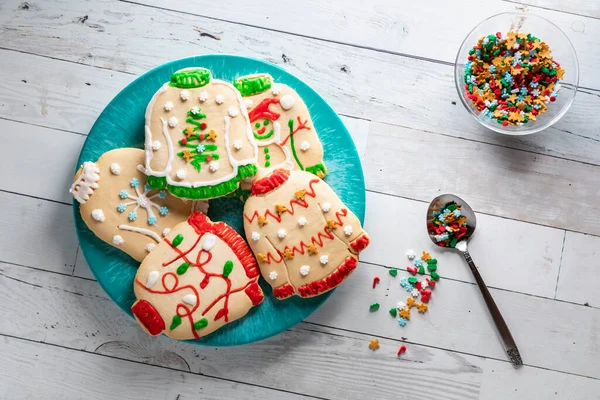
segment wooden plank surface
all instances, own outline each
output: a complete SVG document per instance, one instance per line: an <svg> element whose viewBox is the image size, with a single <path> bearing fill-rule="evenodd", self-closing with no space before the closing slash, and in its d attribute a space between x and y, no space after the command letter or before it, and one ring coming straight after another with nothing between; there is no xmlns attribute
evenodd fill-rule
<svg viewBox="0 0 600 400"><path fill-rule="evenodd" d="M585 17L600 18L600 3L588 0L572 0L568 1L556 0L503 0L511 3L518 4L551 10L561 11L574 14ZM579 23L575 22L572 27L573 31L583 33L585 32L585 25L583 22Z"/></svg>

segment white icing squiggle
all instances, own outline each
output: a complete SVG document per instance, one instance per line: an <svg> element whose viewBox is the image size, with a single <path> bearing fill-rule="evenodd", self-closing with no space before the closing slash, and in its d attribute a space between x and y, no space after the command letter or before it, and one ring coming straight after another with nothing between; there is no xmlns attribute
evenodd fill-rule
<svg viewBox="0 0 600 400"><path fill-rule="evenodd" d="M95 162L85 162L83 165L82 171L79 177L72 185L69 191L78 202L84 205L89 198L93 194L93 190L99 188L98 182L100 178L100 171Z"/></svg>
<svg viewBox="0 0 600 400"><path fill-rule="evenodd" d="M156 242L160 242L161 240L158 234L153 231L143 228L135 227L123 224L118 226L119 229L139 233L150 237L156 241Z"/></svg>

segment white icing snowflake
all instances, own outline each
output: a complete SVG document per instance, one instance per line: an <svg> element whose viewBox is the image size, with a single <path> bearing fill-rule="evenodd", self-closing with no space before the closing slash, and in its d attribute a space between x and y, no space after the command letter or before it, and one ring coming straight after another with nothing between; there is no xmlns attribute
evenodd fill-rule
<svg viewBox="0 0 600 400"><path fill-rule="evenodd" d="M186 175L186 170L184 169L179 169L176 173L176 177L181 180L185 179Z"/></svg>
<svg viewBox="0 0 600 400"><path fill-rule="evenodd" d="M165 237L170 233L171 229L169 228L165 228L164 230L163 228L162 235Z"/></svg>
<svg viewBox="0 0 600 400"><path fill-rule="evenodd" d="M252 232L251 237L253 241L258 241L260 238L260 234L257 232Z"/></svg>
<svg viewBox="0 0 600 400"><path fill-rule="evenodd" d="M327 264L329 260L327 255L324 255L320 257L320 262L322 265L326 265Z"/></svg>
<svg viewBox="0 0 600 400"><path fill-rule="evenodd" d="M203 103L208 100L208 95L206 91L202 91L199 96L199 100L202 104Z"/></svg>
<svg viewBox="0 0 600 400"><path fill-rule="evenodd" d="M152 150L154 151L158 151L161 147L161 143L157 140L152 143Z"/></svg>
<svg viewBox="0 0 600 400"><path fill-rule="evenodd" d="M219 169L219 165L218 161L211 161L209 164L209 169L211 172L215 172Z"/></svg>
<svg viewBox="0 0 600 400"><path fill-rule="evenodd" d="M170 100L169 102L166 102L164 106L165 111L171 111L173 108L173 104Z"/></svg>
<svg viewBox="0 0 600 400"><path fill-rule="evenodd" d="M414 298L417 298L418 297L420 293L419 290L415 288L416 289L412 289L411 294Z"/></svg>
<svg viewBox="0 0 600 400"><path fill-rule="evenodd" d="M175 128L177 126L178 122L177 118L176 117L172 117L168 119L168 124L170 128Z"/></svg>
<svg viewBox="0 0 600 400"><path fill-rule="evenodd" d="M151 252L156 246L155 244L151 243L150 243L145 246L145 250L148 252Z"/></svg>
<svg viewBox="0 0 600 400"><path fill-rule="evenodd" d="M306 151L310 149L311 145L310 142L306 141L303 141L300 146L300 148L302 151Z"/></svg>
<svg viewBox="0 0 600 400"><path fill-rule="evenodd" d="M110 169L111 173L115 175L119 175L121 171L120 165L117 163L112 163L110 167Z"/></svg>
<svg viewBox="0 0 600 400"><path fill-rule="evenodd" d="M228 109L228 113L230 117L235 118L239 113L238 109L235 107L231 107Z"/></svg>
<svg viewBox="0 0 600 400"><path fill-rule="evenodd" d="M219 105L223 104L224 100L224 96L220 95L217 95L215 98L215 102Z"/></svg>
<svg viewBox="0 0 600 400"><path fill-rule="evenodd" d="M196 106L195 106L190 109L192 110L190 110L193 115L197 115L200 111L200 107Z"/></svg>
<svg viewBox="0 0 600 400"><path fill-rule="evenodd" d="M540 94L540 92L537 88L531 91L531 95L534 97L538 97Z"/></svg>
<svg viewBox="0 0 600 400"><path fill-rule="evenodd" d="M154 225L157 221L157 220L152 208L156 208L160 215L165 216L168 212L168 208L165 206L161 206L151 200L155 198L165 199L167 195L166 191L162 190L155 194L149 197L147 196L152 189L147 185L144 186L144 191L142 194L139 189L139 181L136 177L131 180L131 186L134 190L135 194L130 194L128 190L121 190L118 195L122 199L129 199L134 201L123 203L118 203L117 210L121 213L125 212L128 206L135 205L134 209L128 215L128 219L134 222L137 218L137 211L140 207L146 210L147 214L147 221L149 225Z"/></svg>
<svg viewBox="0 0 600 400"><path fill-rule="evenodd" d="M285 229L279 229L278 233L277 234L280 239L282 239L286 237L287 233Z"/></svg>
<svg viewBox="0 0 600 400"><path fill-rule="evenodd" d="M309 274L310 270L310 266L306 265L304 265L300 267L300 274L303 276L307 276Z"/></svg>
<svg viewBox="0 0 600 400"><path fill-rule="evenodd" d="M193 294L186 294L182 299L183 302L190 305L195 305L197 302L197 297Z"/></svg>
<svg viewBox="0 0 600 400"><path fill-rule="evenodd" d="M307 223L307 221L305 217L300 217L298 220L298 224L300 227L304 227Z"/></svg>
<svg viewBox="0 0 600 400"><path fill-rule="evenodd" d="M291 109L294 105L294 98L290 95L283 95L285 96L281 97L280 102L281 107L286 111Z"/></svg>
<svg viewBox="0 0 600 400"><path fill-rule="evenodd" d="M416 252L415 254L414 250L410 249L411 250L408 250L406 254L408 259L410 260L414 260L416 256Z"/></svg>
<svg viewBox="0 0 600 400"><path fill-rule="evenodd" d="M406 303L401 301L397 303L397 308L398 310L402 310L406 308L407 308L407 307Z"/></svg>
<svg viewBox="0 0 600 400"><path fill-rule="evenodd" d="M182 101L187 101L189 97L190 94L188 90L184 90L180 92L180 96Z"/></svg>
<svg viewBox="0 0 600 400"><path fill-rule="evenodd" d="M276 271L271 271L269 274L269 279L273 281L275 281L278 277L278 275Z"/></svg>
<svg viewBox="0 0 600 400"><path fill-rule="evenodd" d="M326 213L330 211L331 209L331 204L327 202L326 202L321 205L322 211Z"/></svg>
<svg viewBox="0 0 600 400"><path fill-rule="evenodd" d="M421 289L425 289L429 287L429 283L428 285L427 281L423 281L421 284Z"/></svg>
<svg viewBox="0 0 600 400"><path fill-rule="evenodd" d="M240 140L235 140L233 144L233 146L235 150L239 150L242 149L242 141Z"/></svg>
<svg viewBox="0 0 600 400"><path fill-rule="evenodd" d="M520 48L520 44L517 42L515 42L514 46L513 44L513 49L517 50L518 49Z"/></svg>
<svg viewBox="0 0 600 400"><path fill-rule="evenodd" d="M244 102L246 108L249 109L253 106L253 104L252 100L248 99L245 99Z"/></svg>
<svg viewBox="0 0 600 400"><path fill-rule="evenodd" d="M105 220L105 216L102 209L96 209L91 212L91 214L93 219L100 222L104 222Z"/></svg>
<svg viewBox="0 0 600 400"><path fill-rule="evenodd" d="M344 227L344 232L346 236L348 236L352 235L353 231L353 229L351 225L347 225L345 226Z"/></svg>
<svg viewBox="0 0 600 400"><path fill-rule="evenodd" d="M120 245L124 243L124 239L119 235L115 235L113 238L112 243L116 245Z"/></svg>

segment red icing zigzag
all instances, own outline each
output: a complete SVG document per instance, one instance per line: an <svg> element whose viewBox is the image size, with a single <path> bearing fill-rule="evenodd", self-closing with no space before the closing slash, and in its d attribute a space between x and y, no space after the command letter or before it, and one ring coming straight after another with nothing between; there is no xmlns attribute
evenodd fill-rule
<svg viewBox="0 0 600 400"><path fill-rule="evenodd" d="M301 297L311 297L325 292L339 285L357 266L357 260L352 257L347 257L342 265L340 266L328 276L320 280L312 282L306 285L299 287L298 291Z"/></svg>

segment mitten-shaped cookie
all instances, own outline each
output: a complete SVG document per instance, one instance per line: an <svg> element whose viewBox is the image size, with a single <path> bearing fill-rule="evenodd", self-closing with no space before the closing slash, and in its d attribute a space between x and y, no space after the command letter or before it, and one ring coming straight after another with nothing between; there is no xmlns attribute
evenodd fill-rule
<svg viewBox="0 0 600 400"><path fill-rule="evenodd" d="M344 204L330 187L316 176L306 172L278 169L264 177L260 177L252 184L251 193L244 207L244 224L246 236L259 264L262 275L271 285L276 298L283 299L295 294L304 297L312 297L332 289L342 282L357 266L358 255L369 243L369 237L363 230L359 220Z"/></svg>
<svg viewBox="0 0 600 400"><path fill-rule="evenodd" d="M242 94L246 104L254 137L257 141L259 148L258 166L262 169L272 169L283 168L293 170L304 170L312 173L322 178L326 175L326 169L323 163L323 149L311 119L307 106L295 91L287 85L274 82L272 77L267 74L256 74L241 77L235 80L234 84Z"/></svg>
<svg viewBox="0 0 600 400"><path fill-rule="evenodd" d="M245 241L230 227L222 222L213 223L204 214L197 212L191 215L187 221L175 226L167 236L143 262L137 272L134 284L134 290L137 300L132 307L132 312L145 331L154 336L163 333L171 338L183 340L203 337L225 325L242 317L254 306L260 304L263 299L263 294L258 284L259 270L251 251Z"/></svg>
<svg viewBox="0 0 600 400"><path fill-rule="evenodd" d="M250 127L248 114L239 93L230 83L212 78L210 70L202 68L190 68L175 72L170 81L162 86L149 103L146 112L145 143L146 156L145 167L149 185L154 188L167 190L177 197L189 199L209 199L223 196L236 190L241 180L255 175L258 150Z"/></svg>
<svg viewBox="0 0 600 400"><path fill-rule="evenodd" d="M106 152L95 162L85 162L76 174L71 190L72 195L80 204L79 208L83 221L100 239L122 250L138 261L142 260L170 230L175 225L186 220L198 203L193 201L186 201L173 197L164 190L151 189L146 183L146 176L137 169L144 163L144 150L132 148L123 148Z"/></svg>

